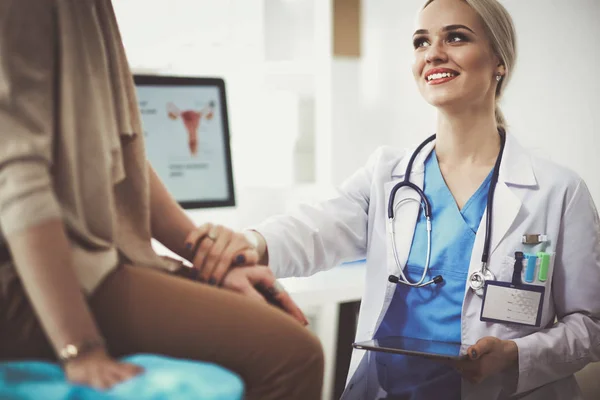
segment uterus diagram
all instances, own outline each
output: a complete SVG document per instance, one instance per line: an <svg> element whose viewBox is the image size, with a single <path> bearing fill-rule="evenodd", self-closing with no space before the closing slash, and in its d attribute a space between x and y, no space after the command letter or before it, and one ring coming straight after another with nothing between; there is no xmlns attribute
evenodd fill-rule
<svg viewBox="0 0 600 400"><path fill-rule="evenodd" d="M176 120L181 119L188 134L188 145L190 153L193 157L197 155L199 148L199 129L202 120L211 121L214 115L214 101L210 101L206 106L198 110L192 109L180 110L174 103L170 102L167 105L167 111L168 117L172 120Z"/></svg>

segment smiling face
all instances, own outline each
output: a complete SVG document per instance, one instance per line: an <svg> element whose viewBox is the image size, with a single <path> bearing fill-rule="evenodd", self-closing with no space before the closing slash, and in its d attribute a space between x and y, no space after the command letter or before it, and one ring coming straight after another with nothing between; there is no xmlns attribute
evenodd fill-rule
<svg viewBox="0 0 600 400"><path fill-rule="evenodd" d="M420 12L413 40L415 57L413 67L413 73L419 89L426 101L438 108L459 107L464 108L489 106L493 109L497 82L496 75L505 73L499 59L494 53L480 17L464 0L435 0Z"/></svg>

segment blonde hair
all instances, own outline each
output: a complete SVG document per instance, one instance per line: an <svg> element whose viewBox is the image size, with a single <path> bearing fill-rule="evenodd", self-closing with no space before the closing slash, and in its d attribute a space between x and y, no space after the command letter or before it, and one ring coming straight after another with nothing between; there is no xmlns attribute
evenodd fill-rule
<svg viewBox="0 0 600 400"><path fill-rule="evenodd" d="M496 122L499 128L506 129L506 121L498 103L505 87L508 83L515 65L517 53L516 34L513 21L510 15L504 6L497 0L463 0L481 17L486 33L490 40L492 49L506 70L505 74L497 85L495 97L496 102L495 111ZM428 0L422 9L424 9L435 0Z"/></svg>

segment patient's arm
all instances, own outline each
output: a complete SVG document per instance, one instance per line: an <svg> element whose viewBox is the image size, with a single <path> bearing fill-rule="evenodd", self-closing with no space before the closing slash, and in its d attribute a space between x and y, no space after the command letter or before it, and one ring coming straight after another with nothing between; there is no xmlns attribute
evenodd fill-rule
<svg viewBox="0 0 600 400"><path fill-rule="evenodd" d="M194 224L170 193L168 191L152 167L148 163L150 184L151 226L153 237L169 249L180 256L189 260L193 255L189 249L185 248L186 238L190 232L197 228Z"/></svg>
<svg viewBox="0 0 600 400"><path fill-rule="evenodd" d="M24 287L43 327L54 347L58 351L69 344L77 345L87 341L100 339L100 335L84 297L74 271L70 248L63 223L60 219L52 219L11 235L7 238L11 253Z"/></svg>
<svg viewBox="0 0 600 400"><path fill-rule="evenodd" d="M57 350L68 344L77 344L84 340L96 339L99 335L86 304L73 268L70 248L62 221L62 211L53 189L55 178L52 173L55 151L57 105L56 76L57 22L52 2L22 0L11 2L0 2L0 79L2 88L0 92L0 228L6 238L18 273L33 306L50 340Z"/></svg>

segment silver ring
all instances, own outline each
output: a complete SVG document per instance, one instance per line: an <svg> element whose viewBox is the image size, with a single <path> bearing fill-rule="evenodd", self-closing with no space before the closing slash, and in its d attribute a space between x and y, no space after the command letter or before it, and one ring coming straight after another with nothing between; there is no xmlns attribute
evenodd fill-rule
<svg viewBox="0 0 600 400"><path fill-rule="evenodd" d="M276 280L273 285L273 290L275 293L276 294L283 293L287 293L283 285Z"/></svg>
<svg viewBox="0 0 600 400"><path fill-rule="evenodd" d="M212 230L208 232L207 237L213 241L216 241L218 237L215 231L213 230Z"/></svg>

